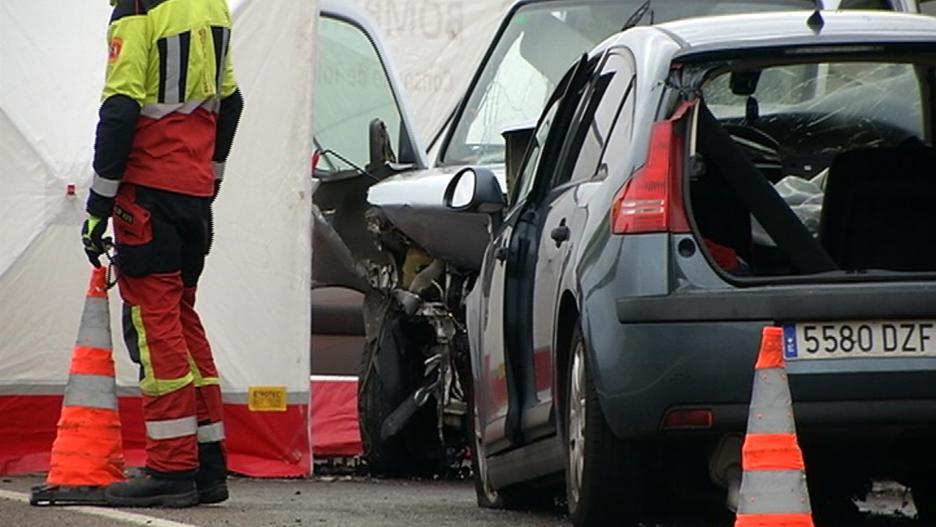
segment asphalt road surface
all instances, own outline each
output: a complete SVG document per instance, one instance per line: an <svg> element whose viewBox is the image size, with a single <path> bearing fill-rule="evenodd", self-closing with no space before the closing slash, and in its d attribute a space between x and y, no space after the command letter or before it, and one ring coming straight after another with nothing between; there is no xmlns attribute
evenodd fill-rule
<svg viewBox="0 0 936 527"><path fill-rule="evenodd" d="M154 509L42 508L31 507L25 502L31 486L43 483L41 477L19 477L0 479L0 527L190 527L241 526L275 527L324 526L359 527L369 526L442 527L508 526L515 527L569 527L570 523L559 510L540 512L514 512L483 510L476 507L473 488L469 482L385 480L374 480L363 478L321 478L305 480L260 480L233 478L230 483L232 499L223 504L179 510ZM871 519L861 525L820 525L816 527L915 526L900 516L914 513L906 497L899 489L884 487L877 492L867 507L890 516ZM688 519L661 527L695 527L703 525Z"/></svg>

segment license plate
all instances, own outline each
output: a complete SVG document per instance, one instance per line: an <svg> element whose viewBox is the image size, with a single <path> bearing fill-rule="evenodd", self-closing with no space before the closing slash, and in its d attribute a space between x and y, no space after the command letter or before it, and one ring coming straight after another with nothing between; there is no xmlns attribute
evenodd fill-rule
<svg viewBox="0 0 936 527"><path fill-rule="evenodd" d="M936 357L936 321L928 320L910 320L906 321L815 322L804 322L784 325L784 355L789 360L859 358L869 357L880 358L909 357Z"/></svg>

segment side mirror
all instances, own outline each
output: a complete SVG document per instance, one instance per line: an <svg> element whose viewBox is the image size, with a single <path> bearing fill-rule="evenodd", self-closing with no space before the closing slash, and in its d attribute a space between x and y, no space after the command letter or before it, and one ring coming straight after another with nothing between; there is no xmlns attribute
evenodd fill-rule
<svg viewBox="0 0 936 527"><path fill-rule="evenodd" d="M494 172L486 168L477 167L463 169L456 173L445 189L444 203L447 208L458 211L477 212L492 214L501 212L506 206L503 190Z"/></svg>
<svg viewBox="0 0 936 527"><path fill-rule="evenodd" d="M390 135L385 123L380 118L375 118L370 122L369 129L369 162L366 168L368 172L373 172L382 167L388 163L396 163L396 157L393 151L392 142Z"/></svg>
<svg viewBox="0 0 936 527"><path fill-rule="evenodd" d="M535 127L533 126L508 129L502 132L502 137L504 138L506 146L505 152L506 166L506 182L508 192L512 192L517 177L521 169L526 156L527 151L533 139Z"/></svg>

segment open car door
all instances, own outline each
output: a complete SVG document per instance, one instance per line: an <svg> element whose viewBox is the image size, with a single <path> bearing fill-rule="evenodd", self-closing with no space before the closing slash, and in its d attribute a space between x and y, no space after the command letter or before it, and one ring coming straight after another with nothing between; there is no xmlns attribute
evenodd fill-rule
<svg viewBox="0 0 936 527"><path fill-rule="evenodd" d="M321 4L317 53L318 60L315 83L313 138L317 152L313 160L313 234L312 287L339 286L364 291L367 285L361 261L380 259L380 254L367 231L365 214L367 188L393 173L427 166L424 150L415 131L399 77L374 24L365 12L344 2L323 0Z"/></svg>

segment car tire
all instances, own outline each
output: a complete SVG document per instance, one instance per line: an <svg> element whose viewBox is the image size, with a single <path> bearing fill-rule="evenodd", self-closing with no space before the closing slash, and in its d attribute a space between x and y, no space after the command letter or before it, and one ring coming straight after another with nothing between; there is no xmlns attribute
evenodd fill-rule
<svg viewBox="0 0 936 527"><path fill-rule="evenodd" d="M572 339L566 378L563 409L563 438L566 454L566 490L569 513L575 527L590 525L612 525L631 527L639 525L643 511L641 506L649 484L644 467L646 460L645 447L638 443L619 439L612 433L602 412L587 361L584 341L580 328L576 327Z"/></svg>
<svg viewBox="0 0 936 527"><path fill-rule="evenodd" d="M468 413L467 417L472 471L478 507L490 509L525 510L540 510L555 506L555 495L547 489L528 487L522 484L514 485L508 488L495 490L492 486L488 477L487 465L488 461L482 441L481 429L474 396L474 380L469 372L463 379L467 388Z"/></svg>
<svg viewBox="0 0 936 527"><path fill-rule="evenodd" d="M402 398L388 396L377 365L376 356L380 346L375 342L366 342L361 359L361 374L358 386L358 412L359 426L363 449L363 455L371 475L389 477L432 474L440 469L440 456L432 401L418 411L398 434L386 440L381 438L381 428L385 419L402 402Z"/></svg>
<svg viewBox="0 0 936 527"><path fill-rule="evenodd" d="M473 396L469 399L470 441L472 470L477 503L480 508L499 509L505 508L506 501L502 495L491 486L487 470L487 457L481 439L480 426Z"/></svg>
<svg viewBox="0 0 936 527"><path fill-rule="evenodd" d="M936 483L934 483L929 475L915 481L911 488L914 504L917 510L918 521L926 525L932 525L936 524Z"/></svg>
<svg viewBox="0 0 936 527"><path fill-rule="evenodd" d="M804 453L807 460L807 477L812 513L817 523L823 525L850 525L862 523L863 514L855 502L855 498L863 498L871 489L871 478L859 470L854 470L848 460L840 458L837 453L807 449Z"/></svg>

